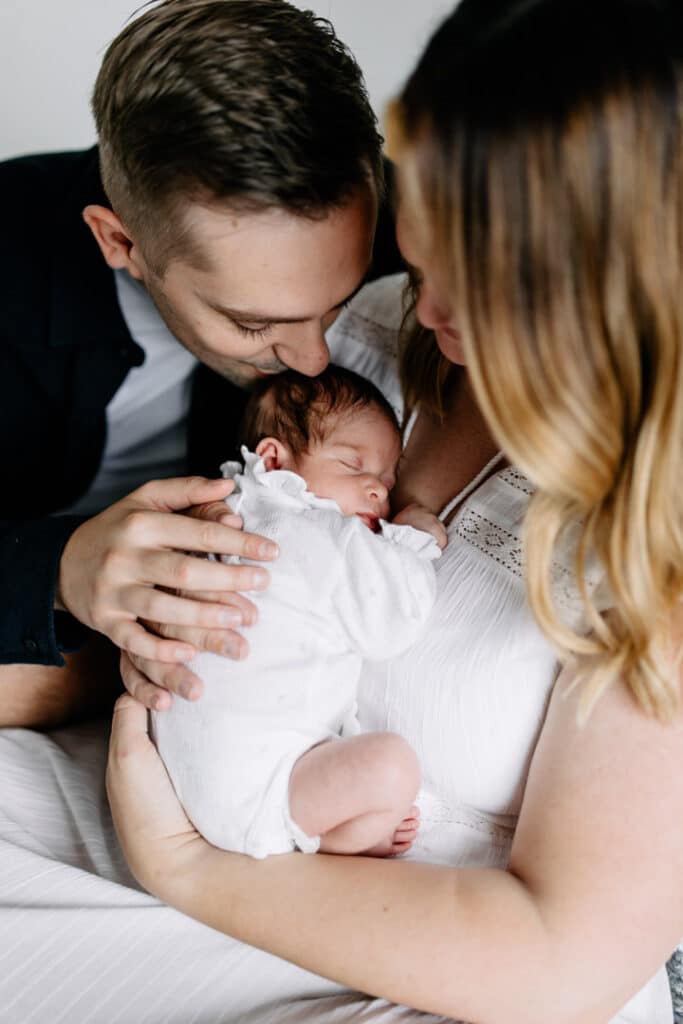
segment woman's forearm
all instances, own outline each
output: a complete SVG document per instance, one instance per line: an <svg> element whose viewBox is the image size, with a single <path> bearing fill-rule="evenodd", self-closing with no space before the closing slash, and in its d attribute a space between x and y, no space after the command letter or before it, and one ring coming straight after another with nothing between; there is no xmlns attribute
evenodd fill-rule
<svg viewBox="0 0 683 1024"><path fill-rule="evenodd" d="M683 778L677 770L683 745L683 713L669 726L641 714L622 688L611 688L594 711L589 729L577 726L575 705L558 682L534 756L511 854L510 870L445 868L408 862L295 854L259 861L214 849L199 837L180 807L162 764L147 735L145 710L126 697L117 704L110 750L108 789L113 815L128 862L141 883L170 904L213 927L355 989L431 1012L488 1024L605 1024L658 969L680 936L682 915L683 839L675 810L683 807Z"/></svg>
<svg viewBox="0 0 683 1024"><path fill-rule="evenodd" d="M558 1012L557 994L550 979L548 936L531 895L521 882L507 872L489 869L451 869L412 863L341 857L292 855L257 861L204 847L201 865L157 887L157 894L188 914L213 927L352 988L433 1013L491 1024L534 1024L577 1019Z"/></svg>

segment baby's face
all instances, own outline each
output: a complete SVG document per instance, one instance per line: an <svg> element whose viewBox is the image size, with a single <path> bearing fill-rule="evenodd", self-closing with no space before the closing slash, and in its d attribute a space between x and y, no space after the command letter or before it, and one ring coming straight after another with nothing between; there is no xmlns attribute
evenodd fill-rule
<svg viewBox="0 0 683 1024"><path fill-rule="evenodd" d="M358 411L341 415L331 426L324 441L296 458L295 471L304 478L309 490L318 496L334 499L345 515L358 515L374 531L377 527L379 518L386 518L389 513L389 494L395 483L396 469L401 452L400 438L396 429L382 413L370 406Z"/></svg>

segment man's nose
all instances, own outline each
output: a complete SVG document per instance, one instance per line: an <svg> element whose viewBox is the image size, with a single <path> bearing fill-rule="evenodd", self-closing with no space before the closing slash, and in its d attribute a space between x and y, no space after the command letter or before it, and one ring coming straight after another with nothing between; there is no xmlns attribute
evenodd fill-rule
<svg viewBox="0 0 683 1024"><path fill-rule="evenodd" d="M329 351L322 328L319 324L314 327L310 325L295 339L290 342L275 346L275 352L278 358L289 367L307 376L316 376L325 370L330 360Z"/></svg>

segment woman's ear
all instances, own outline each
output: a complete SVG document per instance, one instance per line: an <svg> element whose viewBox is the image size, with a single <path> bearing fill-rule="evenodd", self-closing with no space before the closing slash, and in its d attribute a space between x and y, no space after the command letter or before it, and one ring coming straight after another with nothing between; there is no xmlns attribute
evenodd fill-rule
<svg viewBox="0 0 683 1024"><path fill-rule="evenodd" d="M83 219L90 229L109 267L113 269L126 269L136 280L144 280L140 265L140 251L135 245L119 217L109 208L97 205L88 205L82 212Z"/></svg>
<svg viewBox="0 0 683 1024"><path fill-rule="evenodd" d="M289 449L277 439L268 437L261 440L257 445L255 451L264 461L266 471L285 469L292 469L294 464L294 459Z"/></svg>

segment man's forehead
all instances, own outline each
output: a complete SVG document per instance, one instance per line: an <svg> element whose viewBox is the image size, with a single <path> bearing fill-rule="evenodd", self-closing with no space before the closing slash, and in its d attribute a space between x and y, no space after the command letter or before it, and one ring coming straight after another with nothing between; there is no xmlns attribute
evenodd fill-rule
<svg viewBox="0 0 683 1024"><path fill-rule="evenodd" d="M351 225L360 226L373 235L377 214L377 200L374 186L356 189L344 203L305 213L289 210L280 206L250 206L226 202L196 201L185 204L181 212L182 230L190 239L205 269L218 259L223 246L243 246L274 239L287 243L298 239L334 237L346 232Z"/></svg>
<svg viewBox="0 0 683 1024"><path fill-rule="evenodd" d="M351 299L363 284L371 261L374 220L357 204L331 210L328 216L317 219L304 218L280 209L240 213L235 211L197 208L191 231L191 245L185 258L177 261L171 271L182 289L190 288L201 301L217 312L245 324L266 323L302 323L335 311Z"/></svg>

